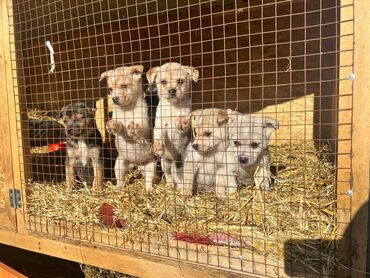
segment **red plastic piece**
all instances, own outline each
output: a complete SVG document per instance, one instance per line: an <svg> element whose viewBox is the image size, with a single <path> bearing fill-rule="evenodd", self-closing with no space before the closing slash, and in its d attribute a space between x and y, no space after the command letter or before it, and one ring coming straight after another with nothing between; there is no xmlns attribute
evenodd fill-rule
<svg viewBox="0 0 370 278"><path fill-rule="evenodd" d="M61 142L59 143L54 143L49 145L49 152L53 152L58 151L64 149L66 149L66 144L67 146L66 142Z"/></svg>

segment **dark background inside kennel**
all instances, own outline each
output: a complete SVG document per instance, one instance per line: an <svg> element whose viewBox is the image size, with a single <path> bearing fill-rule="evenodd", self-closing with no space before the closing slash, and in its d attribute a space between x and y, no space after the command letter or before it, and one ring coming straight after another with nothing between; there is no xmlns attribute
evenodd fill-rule
<svg viewBox="0 0 370 278"><path fill-rule="evenodd" d="M86 100L107 98L107 90L104 83L99 83L100 72L123 65L143 64L146 72L150 67L173 61L196 67L200 72L200 80L194 84L192 94L193 108L220 107L237 109L242 112L256 112L267 106L287 102L314 92L314 139L318 142L330 142L334 153L337 130L339 17L339 3L335 0L288 1L284 0L213 1L193 0L159 1L126 0L92 1L63 0L59 1L30 1L20 0L13 3L19 90L22 112L23 146L29 146L28 126L25 115L28 108L54 112L75 100ZM59 165L57 172L62 170L61 155L53 155L54 162L41 161L32 162L42 168L42 173L53 173L46 165ZM54 74L49 74L50 55L45 43L48 39L54 45L56 69Z"/></svg>

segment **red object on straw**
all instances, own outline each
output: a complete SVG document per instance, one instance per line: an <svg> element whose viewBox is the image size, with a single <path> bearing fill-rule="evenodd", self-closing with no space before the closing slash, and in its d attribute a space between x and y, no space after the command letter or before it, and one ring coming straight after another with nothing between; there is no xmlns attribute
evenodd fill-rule
<svg viewBox="0 0 370 278"><path fill-rule="evenodd" d="M106 203L104 203L100 206L99 211L99 219L102 224L113 227L123 228L127 228L128 226L127 222L123 219L120 219L114 220L114 213L113 206L110 205Z"/></svg>
<svg viewBox="0 0 370 278"><path fill-rule="evenodd" d="M59 143L54 143L49 145L49 152L53 152L58 151L64 149L66 149L66 144L67 146L66 142L61 142Z"/></svg>
<svg viewBox="0 0 370 278"><path fill-rule="evenodd" d="M208 237L210 236L200 236L199 234L195 233L191 233L177 232L179 233L174 233L173 236L174 239L183 241L191 243L195 243L207 245L211 245L215 243Z"/></svg>

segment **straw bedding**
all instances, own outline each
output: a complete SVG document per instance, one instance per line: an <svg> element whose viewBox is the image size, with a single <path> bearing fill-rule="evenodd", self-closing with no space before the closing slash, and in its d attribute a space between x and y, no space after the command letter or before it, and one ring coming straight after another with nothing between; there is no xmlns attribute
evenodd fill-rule
<svg viewBox="0 0 370 278"><path fill-rule="evenodd" d="M261 191L251 185L243 188L237 193L224 200L216 199L214 194L203 194L193 197L179 196L171 185L161 181L150 195L145 193L143 179L136 170L127 174L124 188L118 188L107 181L104 191L94 195L89 187L81 185L80 189L67 192L65 184L47 184L32 182L28 183L28 204L27 209L29 215L44 216L50 219L63 219L77 224L100 223L98 212L101 205L107 203L114 207L115 217L124 220L128 227L118 229L118 236L132 242L140 239L145 235L152 235L165 239L179 232L190 234L195 233L204 236L214 232L224 233L232 236L244 248L250 249L273 258L289 257L293 260L303 262L312 269L320 268L322 272L329 273L334 265L333 243L336 237L335 210L335 168L328 160L325 147L317 151L313 143L306 142L275 146L271 146L273 190L269 192ZM284 243L289 240L294 242L287 253ZM304 239L309 241L297 242Z"/></svg>

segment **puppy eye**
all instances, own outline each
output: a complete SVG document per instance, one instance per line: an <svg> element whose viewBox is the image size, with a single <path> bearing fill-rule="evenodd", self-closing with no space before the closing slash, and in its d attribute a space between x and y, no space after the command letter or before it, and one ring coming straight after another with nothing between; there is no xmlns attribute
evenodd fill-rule
<svg viewBox="0 0 370 278"><path fill-rule="evenodd" d="M159 82L163 85L166 85L167 83L167 81L166 80L162 80Z"/></svg>
<svg viewBox="0 0 370 278"><path fill-rule="evenodd" d="M236 140L234 141L233 142L235 147L236 145L236 147L241 145L241 142Z"/></svg>
<svg viewBox="0 0 370 278"><path fill-rule="evenodd" d="M177 85L178 84L180 85L184 83L184 80L182 79L178 79L177 81Z"/></svg>
<svg viewBox="0 0 370 278"><path fill-rule="evenodd" d="M254 149L258 148L260 144L256 142L252 142L251 145L252 148Z"/></svg>
<svg viewBox="0 0 370 278"><path fill-rule="evenodd" d="M121 87L123 89L127 89L128 87L128 85L126 84L122 84Z"/></svg>
<svg viewBox="0 0 370 278"><path fill-rule="evenodd" d="M210 137L212 133L211 131L205 131L204 134L206 137Z"/></svg>

